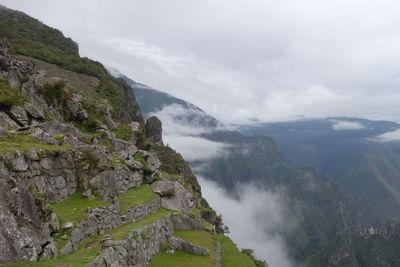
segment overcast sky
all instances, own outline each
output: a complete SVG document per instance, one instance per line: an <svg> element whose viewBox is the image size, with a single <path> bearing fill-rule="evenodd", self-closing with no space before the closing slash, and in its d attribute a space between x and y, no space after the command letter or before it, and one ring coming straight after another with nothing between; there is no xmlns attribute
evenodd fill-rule
<svg viewBox="0 0 400 267"><path fill-rule="evenodd" d="M304 117L355 116L373 119L383 119L400 120L400 63L400 1L378 0L275 0L152 0L67 0L0 0L6 6L23 11L49 25L60 29L79 43L81 54L103 62L107 66L117 69L136 80L194 103L224 123L240 124L255 120L266 121L281 121Z"/></svg>

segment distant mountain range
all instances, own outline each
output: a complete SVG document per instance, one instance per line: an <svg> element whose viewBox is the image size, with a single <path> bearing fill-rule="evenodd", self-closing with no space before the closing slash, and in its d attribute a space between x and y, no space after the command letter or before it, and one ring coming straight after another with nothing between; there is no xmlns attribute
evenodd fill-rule
<svg viewBox="0 0 400 267"><path fill-rule="evenodd" d="M247 135L265 135L270 136L275 140L282 151L295 166L312 166L317 167L327 176L350 191L354 197L358 208L371 225L381 226L391 221L400 221L400 143L397 139L396 132L400 127L397 123L386 121L373 121L355 118L329 118L325 119L297 121L293 122L271 123L244 127L240 130Z"/></svg>
<svg viewBox="0 0 400 267"><path fill-rule="evenodd" d="M286 195L289 196L288 203L289 208L286 212L287 220L291 222L297 222L297 227L289 232L281 233L286 239L290 252L290 256L299 262L303 262L307 257L316 253L327 244L339 232L358 229L364 226L368 223L357 210L353 196L334 181L327 178L316 168L295 168L280 150L272 138L265 136L247 136L237 131L225 130L218 129L222 124L195 106L182 100L135 82L125 77L126 81L132 86L138 101L142 108L145 117L170 105L180 105L188 110L189 116L193 116L191 110L195 109L201 111L194 117L183 118L180 112L179 117L189 124L193 118L194 126L198 126L198 120L204 120L203 125L211 130L207 133L201 133L202 137L212 141L229 144L223 156L208 161L205 167L200 168L199 174L215 181L222 186L230 190L238 183L247 183L251 182L270 190L284 190ZM192 162L192 166L197 167L200 162Z"/></svg>

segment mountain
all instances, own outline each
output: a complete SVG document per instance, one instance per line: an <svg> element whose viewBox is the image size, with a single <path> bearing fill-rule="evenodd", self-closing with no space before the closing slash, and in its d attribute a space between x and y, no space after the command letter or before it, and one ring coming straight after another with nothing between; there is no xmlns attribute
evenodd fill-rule
<svg viewBox="0 0 400 267"><path fill-rule="evenodd" d="M356 200L357 207L366 219L373 225L384 225L390 221L400 221L400 157L399 152L400 146L399 142L381 139L389 133L395 133L400 128L399 124L388 121L373 121L355 118L328 118L328 119L296 121L292 122L272 123L245 127L241 130L247 135L265 135L274 138L285 155L297 166L316 166L327 176L350 191Z"/></svg>
<svg viewBox="0 0 400 267"><path fill-rule="evenodd" d="M339 266L360 267L389 266L400 266L400 260L398 256L398 248L400 245L400 224L391 224L386 226L381 230L371 227L357 233L352 233L348 232L339 234L329 246L308 260L308 264L314 266L325 266L330 267Z"/></svg>
<svg viewBox="0 0 400 267"><path fill-rule="evenodd" d="M61 266L65 267L86 266L186 266L210 267L219 266L266 266L265 262L255 260L251 253L242 253L224 233L223 221L202 197L201 188L189 165L180 154L168 146L164 146L161 134L162 123L155 115L145 120L130 86L121 79L112 77L100 63L79 56L77 44L58 31L23 13L0 6L0 252L0 265L5 266Z"/></svg>
<svg viewBox="0 0 400 267"><path fill-rule="evenodd" d="M325 177L321 172L313 168L295 168L280 151L272 138L264 136L246 136L237 131L223 130L213 127L207 127L208 123L203 123L208 130L199 136L215 142L227 144L223 156L214 158L206 162L196 161L190 163L196 169L198 174L214 181L230 191L238 184L244 184L253 183L267 190L285 191L285 196L288 196L287 203L288 208L285 212L286 220L293 223L296 227L287 232L282 230L290 251L290 256L298 262L302 262L309 256L317 252L323 247L339 232L347 230L354 230L365 225L366 221L358 212L355 206L355 200L350 193L339 185ZM169 105L180 105L191 114L191 110L195 107L191 104L146 86L139 86L131 82L139 103L148 113L145 117L158 112ZM197 127L199 123L197 119L205 118L209 121L216 120L198 108L200 115L193 121L181 113L178 114L184 120L175 119L176 123L188 124ZM157 106L148 99L150 95L157 95Z"/></svg>
<svg viewBox="0 0 400 267"><path fill-rule="evenodd" d="M196 124L197 128L199 126L207 128L216 128L222 126L220 122L214 118L210 116L198 107L190 103L163 92L158 91L148 86L138 83L124 75L119 76L130 85L135 93L142 108L144 116L149 117L153 113L160 111L166 106L177 105L181 107L187 111L183 116L177 117L180 121L184 121L191 124Z"/></svg>

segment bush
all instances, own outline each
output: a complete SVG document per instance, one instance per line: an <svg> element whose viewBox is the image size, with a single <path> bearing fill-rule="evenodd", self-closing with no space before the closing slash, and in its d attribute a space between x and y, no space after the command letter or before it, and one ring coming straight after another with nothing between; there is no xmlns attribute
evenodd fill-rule
<svg viewBox="0 0 400 267"><path fill-rule="evenodd" d="M21 94L19 89L17 88L12 89L9 87L9 83L7 79L0 78L0 109L7 110L12 109L10 108L14 105L22 105L25 101L24 97Z"/></svg>
<svg viewBox="0 0 400 267"><path fill-rule="evenodd" d="M132 137L132 133L133 135L131 128L125 125L121 124L120 124L118 128L114 131L113 131L116 135L116 137L122 139L126 141L129 141Z"/></svg>
<svg viewBox="0 0 400 267"><path fill-rule="evenodd" d="M144 175L149 176L153 174L154 172L151 168L147 167L146 167L142 169L144 170L143 171Z"/></svg>
<svg viewBox="0 0 400 267"><path fill-rule="evenodd" d="M98 127L102 125L101 121L97 120L96 120L89 118L88 121L85 126L88 131L95 132Z"/></svg>
<svg viewBox="0 0 400 267"><path fill-rule="evenodd" d="M169 189L163 192L162 196L165 197L171 198L171 197L175 196L175 191L172 187L171 189Z"/></svg>
<svg viewBox="0 0 400 267"><path fill-rule="evenodd" d="M42 85L39 89L39 93L42 94L46 101L49 105L53 104L62 106L61 105L65 104L67 99L71 98L71 94L67 90L65 87L65 81L61 80L54 83L46 83Z"/></svg>
<svg viewBox="0 0 400 267"><path fill-rule="evenodd" d="M64 134L59 134L61 135L56 135L52 137L55 139L60 143L62 143L65 136Z"/></svg>

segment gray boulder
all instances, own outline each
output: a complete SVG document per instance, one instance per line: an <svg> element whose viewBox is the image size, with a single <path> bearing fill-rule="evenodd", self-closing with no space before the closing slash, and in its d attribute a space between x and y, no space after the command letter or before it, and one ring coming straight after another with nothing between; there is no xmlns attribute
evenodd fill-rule
<svg viewBox="0 0 400 267"><path fill-rule="evenodd" d="M161 205L165 208L179 211L184 212L188 212L192 209L193 205L193 197L181 184L177 182L165 181L157 181L152 183L153 191L158 194L162 197L161 201Z"/></svg>
<svg viewBox="0 0 400 267"><path fill-rule="evenodd" d="M153 142L159 144L163 145L162 136L162 123L156 116L152 116L146 121L145 128L145 133L148 139Z"/></svg>
<svg viewBox="0 0 400 267"><path fill-rule="evenodd" d="M10 111L10 116L12 116L14 120L18 121L21 126L28 126L29 124L29 119L25 109L20 106L12 106L12 107Z"/></svg>
<svg viewBox="0 0 400 267"><path fill-rule="evenodd" d="M0 127L2 127L6 129L11 128L17 128L19 127L17 123L10 118L7 114L1 111L0 112Z"/></svg>
<svg viewBox="0 0 400 267"><path fill-rule="evenodd" d="M30 103L25 103L24 107L25 111L35 119L39 120L43 120L45 117L45 115L42 109Z"/></svg>

